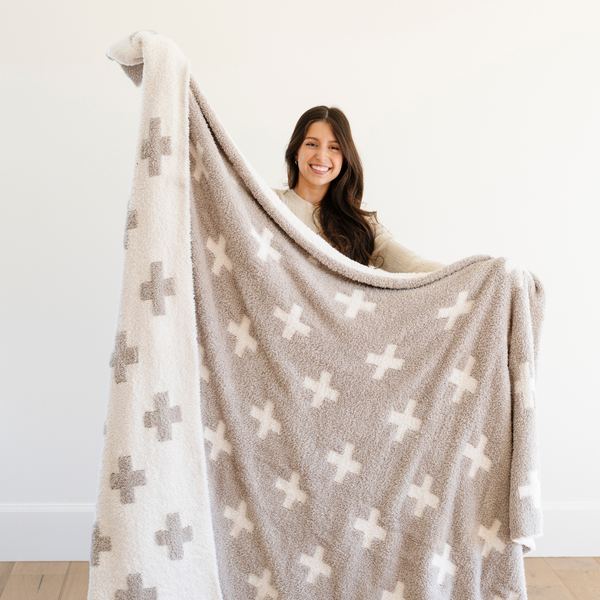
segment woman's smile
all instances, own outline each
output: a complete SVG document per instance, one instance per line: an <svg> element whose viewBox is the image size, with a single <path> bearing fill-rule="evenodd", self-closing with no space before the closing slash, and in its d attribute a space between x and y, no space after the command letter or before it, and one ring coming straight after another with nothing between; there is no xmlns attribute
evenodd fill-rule
<svg viewBox="0 0 600 600"><path fill-rule="evenodd" d="M312 170L319 174L321 174L325 173L329 171L331 167L327 167L322 165L315 164L312 164L308 166L310 166Z"/></svg>

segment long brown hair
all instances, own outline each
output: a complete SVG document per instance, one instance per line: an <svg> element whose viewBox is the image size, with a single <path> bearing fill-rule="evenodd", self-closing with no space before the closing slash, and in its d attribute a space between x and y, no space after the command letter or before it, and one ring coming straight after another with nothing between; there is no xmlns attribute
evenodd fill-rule
<svg viewBox="0 0 600 600"><path fill-rule="evenodd" d="M368 265L374 250L375 233L367 217L377 219L375 211L366 211L361 208L363 192L363 170L362 163L352 137L349 121L342 111L335 107L317 106L306 111L297 122L285 153L289 190L297 185L299 177L299 169L295 162L295 157L312 123L321 121L330 125L339 143L343 157L343 163L340 173L330 184L326 194L313 213L313 221L319 218L323 234L331 245L346 256L364 265Z"/></svg>

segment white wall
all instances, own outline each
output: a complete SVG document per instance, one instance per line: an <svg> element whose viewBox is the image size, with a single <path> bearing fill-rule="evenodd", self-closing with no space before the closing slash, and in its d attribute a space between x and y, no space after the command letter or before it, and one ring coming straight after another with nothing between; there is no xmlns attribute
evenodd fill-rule
<svg viewBox="0 0 600 600"><path fill-rule="evenodd" d="M538 379L538 400L545 530L535 555L600 555L600 452L598 441L600 394L594 376L600 363L599 336L598 220L600 145L600 3L595 0L386 0L303 3L280 0L189 2L37 0L5 6L0 27L0 134L2 275L1 279L0 560L88 560L95 497L122 268L122 241L139 117L140 91L104 53L109 43L134 31L149 28L173 39L191 60L193 73L236 144L271 186L282 187L284 180L283 152L298 116L316 104L338 105L348 114L366 170L366 203L403 244L429 258L448 263L478 253L509 257L535 272L544 282L548 297Z"/></svg>

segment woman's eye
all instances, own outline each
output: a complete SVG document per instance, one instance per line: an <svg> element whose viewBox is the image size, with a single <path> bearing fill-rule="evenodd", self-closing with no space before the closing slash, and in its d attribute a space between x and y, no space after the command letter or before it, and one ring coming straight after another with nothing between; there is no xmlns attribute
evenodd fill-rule
<svg viewBox="0 0 600 600"><path fill-rule="evenodd" d="M308 142L304 145L309 146L315 146L317 145L313 142ZM339 147L333 146L332 146L329 148L337 151L339 151Z"/></svg>

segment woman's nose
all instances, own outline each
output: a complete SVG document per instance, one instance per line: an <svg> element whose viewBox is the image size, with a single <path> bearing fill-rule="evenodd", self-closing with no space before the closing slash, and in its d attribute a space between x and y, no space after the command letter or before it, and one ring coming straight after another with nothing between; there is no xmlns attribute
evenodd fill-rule
<svg viewBox="0 0 600 600"><path fill-rule="evenodd" d="M316 153L316 157L321 160L326 160L328 157L328 153L326 149L322 148L320 149L318 149Z"/></svg>

